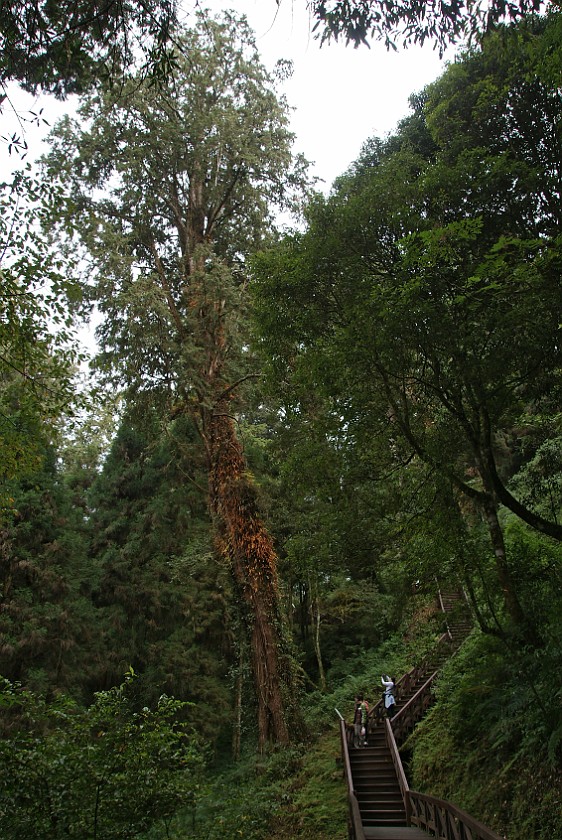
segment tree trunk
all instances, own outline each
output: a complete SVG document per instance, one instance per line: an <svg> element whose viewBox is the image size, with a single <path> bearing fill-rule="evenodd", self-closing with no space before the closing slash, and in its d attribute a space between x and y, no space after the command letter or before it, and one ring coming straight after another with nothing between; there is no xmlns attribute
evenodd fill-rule
<svg viewBox="0 0 562 840"><path fill-rule="evenodd" d="M200 431L205 444L208 468L209 507L215 530L217 549L229 562L245 611L250 648L250 660L257 703L259 749L263 750L267 742L287 745L291 738L302 733L300 725L289 731L289 704L297 698L289 657L284 650L278 586L277 559L272 540L261 517L256 491L236 430L232 406L235 387L228 383L226 371L228 354L227 323L230 312L216 278L209 284L206 263L208 256L203 245L206 239L201 213L201 190L197 177L193 178L190 193L190 211L187 237L189 244L188 305L195 317L192 337L196 346L202 351L199 372L200 387L196 410L200 419ZM298 713L294 705L293 722L297 723ZM223 281L231 282L230 276Z"/></svg>
<svg viewBox="0 0 562 840"><path fill-rule="evenodd" d="M326 693L326 680L321 651L320 640L321 615L317 584L313 587L309 577L309 582L311 595L310 602L310 611L313 628L313 632L314 648L317 661L319 676L319 682L321 690Z"/></svg>
<svg viewBox="0 0 562 840"><path fill-rule="evenodd" d="M260 750L269 741L286 745L290 739L285 697L295 697L289 663L283 664L281 618L280 614L276 555L271 538L264 525L258 507L256 489L249 474L240 443L237 437L233 419L229 416L227 400L223 399L208 418L207 442L210 461L209 480L210 505L215 525L219 549L231 564L234 578L245 606L251 648L250 655L258 708L258 733Z"/></svg>
<svg viewBox="0 0 562 840"><path fill-rule="evenodd" d="M484 516L487 524L494 553L496 569L507 612L516 626L521 628L527 624L525 615L515 591L510 571L507 562L507 558L503 533L498 517L496 504L490 496L483 508Z"/></svg>
<svg viewBox="0 0 562 840"><path fill-rule="evenodd" d="M240 757L241 751L242 712L243 677L242 670L242 656L240 652L239 657L239 668L235 684L235 697L234 720L232 742L232 754L233 760L238 761Z"/></svg>

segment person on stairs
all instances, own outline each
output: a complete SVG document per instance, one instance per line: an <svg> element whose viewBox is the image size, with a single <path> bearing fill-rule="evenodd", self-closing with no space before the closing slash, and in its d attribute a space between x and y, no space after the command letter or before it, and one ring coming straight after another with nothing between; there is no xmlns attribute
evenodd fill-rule
<svg viewBox="0 0 562 840"><path fill-rule="evenodd" d="M387 675L382 675L381 682L385 689L383 694L386 713L388 718L391 719L394 715L396 709L395 702L395 679Z"/></svg>
<svg viewBox="0 0 562 840"><path fill-rule="evenodd" d="M354 722L354 727L353 746L356 748L367 745L368 705L364 699L362 694L358 694L355 699Z"/></svg>

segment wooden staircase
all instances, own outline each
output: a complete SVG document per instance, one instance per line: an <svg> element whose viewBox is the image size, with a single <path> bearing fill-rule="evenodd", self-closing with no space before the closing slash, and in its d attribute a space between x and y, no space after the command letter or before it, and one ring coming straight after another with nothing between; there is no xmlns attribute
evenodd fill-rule
<svg viewBox="0 0 562 840"><path fill-rule="evenodd" d="M413 840L421 838L427 839L428 835L420 829L409 826L404 801L397 774L387 742L383 724L380 719L372 728L368 737L368 746L350 750L350 761L352 777L365 837L369 840ZM408 680L396 700L396 720L398 715L433 676L438 668L441 657L434 658L415 674L415 678Z"/></svg>
<svg viewBox="0 0 562 840"><path fill-rule="evenodd" d="M364 827L393 827L406 825L406 813L402 795L389 749L386 743L384 728L379 725L369 737L368 746L351 750L350 757L354 786Z"/></svg>
<svg viewBox="0 0 562 840"><path fill-rule="evenodd" d="M351 812L350 836L360 840L427 840L428 836L463 838L497 838L493 833L447 803L432 800L427 807L434 809L428 824L444 826L453 811L461 815L461 821L466 817L477 833L464 833L464 825L455 815L450 822L452 833L441 833L437 828L429 833L411 824L416 818L419 824L427 825L428 821L422 821L421 811L427 806L419 800L432 799L410 791L398 755L396 742L401 744L432 702L431 683L442 664L460 645L472 628L471 620L462 595L454 593L440 594L440 603L446 622L446 631L432 655L427 661L398 680L396 688L396 711L392 721L390 740L394 745L394 756L390 745L388 724L385 720L382 701L378 702L370 712L368 742L366 746L353 749L351 733L342 722L342 745L350 778Z"/></svg>

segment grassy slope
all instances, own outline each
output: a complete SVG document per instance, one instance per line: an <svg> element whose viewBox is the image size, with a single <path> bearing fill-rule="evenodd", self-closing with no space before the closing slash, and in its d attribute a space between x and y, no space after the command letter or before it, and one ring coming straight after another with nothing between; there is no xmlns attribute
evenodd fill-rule
<svg viewBox="0 0 562 840"><path fill-rule="evenodd" d="M502 643L475 631L455 658L446 665L436 688L437 702L410 739L413 755L410 777L411 787L453 802L509 840L554 840L562 837L562 766L560 752L551 732L556 726L556 707L561 705L551 673L540 686L542 668L535 664L536 675L528 651L507 650Z"/></svg>

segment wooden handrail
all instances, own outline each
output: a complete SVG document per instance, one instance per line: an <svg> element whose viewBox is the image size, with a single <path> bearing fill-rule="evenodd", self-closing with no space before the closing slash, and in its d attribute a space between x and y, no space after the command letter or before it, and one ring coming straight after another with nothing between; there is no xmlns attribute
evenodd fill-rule
<svg viewBox="0 0 562 840"><path fill-rule="evenodd" d="M366 840L358 801L355 793L351 793L349 797L350 804L351 824L352 837L356 840Z"/></svg>
<svg viewBox="0 0 562 840"><path fill-rule="evenodd" d="M411 806L409 796L409 787L391 724L389 719L385 719L385 731L386 741L389 748L396 773L405 808L407 824L411 825L410 812Z"/></svg>
<svg viewBox="0 0 562 840"><path fill-rule="evenodd" d="M427 658L419 664L413 667L407 673L400 677L395 686L395 699L399 700L403 694L409 691L411 685L415 684L421 675L428 671L429 667ZM381 722L385 719L384 714L384 699L380 698L370 709L368 715L368 724L373 723ZM450 643L449 633L445 632L440 637L436 643L435 651L438 651L441 646Z"/></svg>
<svg viewBox="0 0 562 840"><path fill-rule="evenodd" d="M407 733L413 729L416 723L420 721L431 702L431 686L438 671L434 671L407 703L396 713L392 719L392 728L397 739L401 741Z"/></svg>
<svg viewBox="0 0 562 840"><path fill-rule="evenodd" d="M427 831L440 840L504 840L500 836L459 808L452 803L410 789L401 760L392 723L386 718L385 723L386 739L397 776L404 803L407 823Z"/></svg>
<svg viewBox="0 0 562 840"><path fill-rule="evenodd" d="M384 698L379 699L368 712L368 726L375 722L383 722L386 740L396 773L405 808L407 824L416 826L430 833L438 840L502 840L501 837L451 803L434 797L410 790L401 760L397 742L421 719L431 700L431 686L439 669L427 659L401 677L394 688L397 701L416 684L423 675L429 674L421 686L393 718L392 722L384 716ZM366 840L358 802L354 787L348 746L352 743L353 730L336 710L340 718L340 734L350 810L350 836L355 840ZM435 646L434 652L448 644L454 650L454 638L448 621L446 621L447 631L441 635ZM447 617L447 612L440 589L439 600L442 611Z"/></svg>
<svg viewBox="0 0 562 840"><path fill-rule="evenodd" d="M350 810L350 826L351 836L356 840L365 840L365 836L358 802L354 788L349 754L348 737L348 728L345 721L340 715L339 725L342 755Z"/></svg>
<svg viewBox="0 0 562 840"><path fill-rule="evenodd" d="M410 818L411 824L432 833L432 835L440 840L505 840L502 837L451 803L416 791L409 790L407 794L410 804Z"/></svg>

